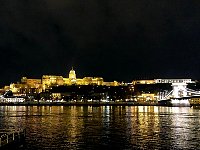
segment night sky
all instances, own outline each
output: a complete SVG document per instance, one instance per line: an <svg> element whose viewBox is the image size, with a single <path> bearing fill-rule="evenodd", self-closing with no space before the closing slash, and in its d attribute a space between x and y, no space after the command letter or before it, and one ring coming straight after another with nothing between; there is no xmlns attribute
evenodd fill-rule
<svg viewBox="0 0 200 150"><path fill-rule="evenodd" d="M186 78L199 79L200 75L200 1L186 0L21 0L17 1L11 0L0 0L0 62L1 66L0 81L0 85L8 84L19 81L22 76L26 76L29 78L40 78L45 74L68 76L68 73L72 66L76 71L78 79L87 76L98 76L103 77L105 81L119 81L130 82L135 79L174 78Z"/></svg>

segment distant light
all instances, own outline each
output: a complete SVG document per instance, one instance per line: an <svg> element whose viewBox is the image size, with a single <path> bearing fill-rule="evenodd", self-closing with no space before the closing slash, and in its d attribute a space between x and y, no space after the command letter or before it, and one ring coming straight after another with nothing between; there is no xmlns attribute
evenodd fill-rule
<svg viewBox="0 0 200 150"><path fill-rule="evenodd" d="M190 105L189 100L180 100L174 99L176 100L171 100L172 106L173 104L176 105L180 105L178 104L185 105Z"/></svg>

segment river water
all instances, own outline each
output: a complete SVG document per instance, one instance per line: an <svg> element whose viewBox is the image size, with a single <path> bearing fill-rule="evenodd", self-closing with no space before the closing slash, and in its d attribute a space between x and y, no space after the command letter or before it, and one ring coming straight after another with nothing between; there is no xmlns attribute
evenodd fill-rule
<svg viewBox="0 0 200 150"><path fill-rule="evenodd" d="M26 128L26 138L24 144L15 149L74 149L196 149L200 148L200 108L186 107L170 107L148 106L102 106L98 107L84 106L0 106L0 129L17 128Z"/></svg>

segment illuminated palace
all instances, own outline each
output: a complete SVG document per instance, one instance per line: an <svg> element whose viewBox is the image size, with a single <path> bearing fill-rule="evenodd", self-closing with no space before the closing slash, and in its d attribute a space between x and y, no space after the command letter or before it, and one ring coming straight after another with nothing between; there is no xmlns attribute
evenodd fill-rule
<svg viewBox="0 0 200 150"><path fill-rule="evenodd" d="M74 85L93 85L112 86L119 86L119 84L117 81L111 82L104 82L103 78L101 77L91 77L77 78L76 75L75 70L72 68L69 73L69 74L68 78L64 78L63 76L49 75L44 75L43 74L42 79L29 79L26 77L22 77L21 82L19 83L11 83L10 86L5 86L4 89L6 90L10 90L16 95L20 95L24 94L25 95L31 93L39 93L46 90L46 89L50 89L53 86L58 86L67 85L65 86Z"/></svg>

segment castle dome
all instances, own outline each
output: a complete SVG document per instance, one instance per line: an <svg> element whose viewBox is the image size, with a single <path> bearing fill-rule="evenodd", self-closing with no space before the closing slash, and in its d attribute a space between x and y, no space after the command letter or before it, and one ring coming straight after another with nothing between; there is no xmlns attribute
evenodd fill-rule
<svg viewBox="0 0 200 150"><path fill-rule="evenodd" d="M73 70L73 66L69 73L69 78L72 79L76 79L76 74L74 68Z"/></svg>
<svg viewBox="0 0 200 150"><path fill-rule="evenodd" d="M72 68L69 73L70 74L75 74L75 70L72 69L74 68Z"/></svg>

